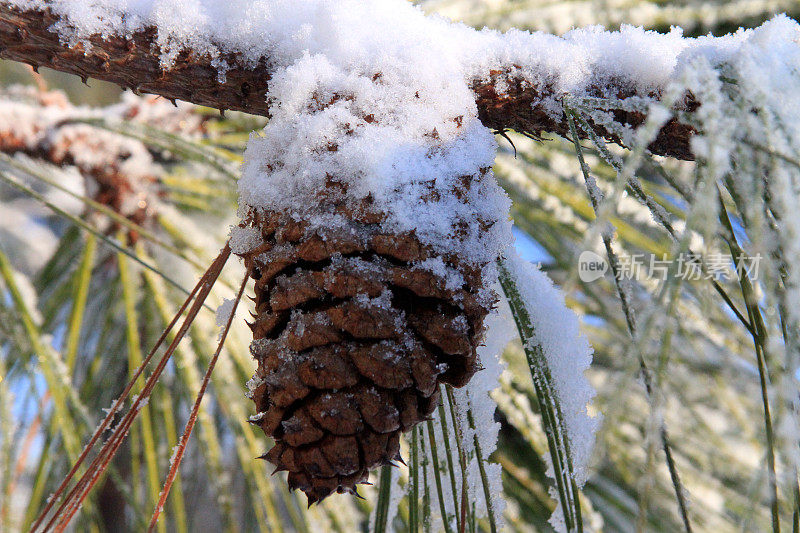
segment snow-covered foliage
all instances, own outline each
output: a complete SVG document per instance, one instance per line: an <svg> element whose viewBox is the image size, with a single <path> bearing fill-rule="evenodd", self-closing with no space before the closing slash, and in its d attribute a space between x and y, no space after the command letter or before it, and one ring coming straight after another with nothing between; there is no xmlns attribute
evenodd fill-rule
<svg viewBox="0 0 800 533"><path fill-rule="evenodd" d="M461 417L462 436L468 458L469 485L475 493L474 497L477 517L486 517L490 508L498 523L498 529L502 529L502 519L505 503L502 494L501 465L488 461L489 456L498 448L498 436L501 425L493 419L497 405L489 395L499 387L499 379L506 366L501 357L508 343L516 337L517 332L508 305L502 301L497 310L486 319L487 334L483 345L479 350L479 359L483 369L463 388L455 390L454 394ZM487 482L482 479L479 457L484 463L483 468ZM490 501L485 501L487 492L490 496ZM489 486L482 491L485 482ZM501 289L496 287L497 293Z"/></svg>
<svg viewBox="0 0 800 533"><path fill-rule="evenodd" d="M69 214L78 215L86 210L86 205L80 198L87 195L109 204L121 215L130 216L141 210L143 204L150 210L159 200L153 193L153 183L166 172L163 158L155 157L152 149L142 141L110 131L107 127L127 121L191 138L200 135L204 119L190 105L182 103L176 108L166 101L155 97L139 97L129 93L123 94L121 102L102 108L73 106L62 91L39 91L32 87L15 85L0 90L0 151L7 157L0 166L2 170L10 172L22 183L42 195L44 199ZM53 214L48 207L3 183L0 187L0 200L4 206L0 213L0 243L17 261L17 265L27 272L36 273L57 244L56 233L48 220ZM115 186L123 192L110 200L107 191ZM101 225L109 223L104 217L95 221Z"/></svg>
<svg viewBox="0 0 800 533"><path fill-rule="evenodd" d="M42 142L43 137L65 123L73 121L103 120L118 123L129 121L157 127L171 133L179 133L192 137L198 137L203 118L191 112L192 106L183 102L173 105L167 100L153 96L137 96L130 92L123 93L120 102L101 108L72 105L63 92L56 90L42 92L31 86L13 85L2 89L0 104L0 135L12 137L22 144L33 147ZM95 131L93 137L104 136L100 133ZM50 144L57 141L49 139ZM123 142L117 138L116 143Z"/></svg>
<svg viewBox="0 0 800 533"><path fill-rule="evenodd" d="M547 370L551 379L567 432L575 480L581 487L587 479L587 469L593 445L595 431L602 418L590 415L587 409L596 393L584 375L592 360L592 350L586 338L580 332L578 317L565 305L563 296L548 277L536 266L523 259L515 252L509 251L506 264L529 314L534 333L533 337L522 339L523 346L529 349L539 346L546 360Z"/></svg>
<svg viewBox="0 0 800 533"><path fill-rule="evenodd" d="M721 248L731 254L729 270L737 270L732 279L740 284L727 289L737 300L720 306L727 312L744 312L723 330L691 301L689 283L709 283L713 276L706 272L690 281L675 270L665 279L637 279L630 283L628 316L635 318L639 328L629 331L634 340L629 352L656 369L648 393L650 421L646 430L650 452L663 446L661 431L683 431L680 402L666 397L678 368L718 357L732 368L746 368L751 387L760 387L760 403L751 418L764 418L758 438L765 444L767 460L754 468L765 481L759 482L768 500L782 501L768 512L762 523L784 519L785 501L793 494L798 457L797 403L798 387L797 247L800 168L800 133L797 95L800 91L800 24L786 16L778 16L756 29L738 32L739 46L713 58L698 50L684 56L686 64L662 94L675 96L690 93L702 104L695 112L678 115L698 131L691 144L697 163L681 172L663 174L670 186L667 201L685 202L685 220L676 220L653 208L651 222L666 229L671 237L670 258L691 253L703 254L701 261L710 261ZM650 169L642 157L653 131L620 132L631 137L632 154L616 159L601 142L592 141L616 173L608 201L600 206L597 227L605 227L613 216L623 215L619 200L626 186L635 186ZM697 523L703 521L691 507L705 505L722 513L732 507L695 475L687 485L691 504L688 516ZM724 355L742 327L755 349L742 359ZM608 112L598 112L594 104L577 103L580 119L607 120ZM720 347L694 350L676 357L672 352L685 350L686 338L697 338ZM669 117L674 111L664 102L649 107L651 117ZM750 462L754 452L742 452L747 447L740 442L733 444L737 460ZM703 419L724 426L724 416L706 414ZM602 101L609 111L618 108L621 102ZM631 261L631 256L620 250L620 259ZM670 481L678 492L682 487L674 480ZM679 357L690 363L676 364ZM642 487L652 482L643 478Z"/></svg>
<svg viewBox="0 0 800 533"><path fill-rule="evenodd" d="M576 517L565 518L573 510L563 507L578 496L569 496L571 485L582 488L588 477L587 469L594 444L594 436L602 417L589 415L588 408L596 392L584 375L592 360L592 350L587 340L580 332L578 318L564 303L563 296L544 273L535 266L522 258L513 250L508 250L501 270L501 280L514 315L537 392L551 447L548 474L556 483L551 489L551 494L558 504L550 521L558 531L575 529Z"/></svg>
<svg viewBox="0 0 800 533"><path fill-rule="evenodd" d="M182 102L177 108L166 101L155 97L140 97L125 92L120 103L102 108L74 107L60 91L40 92L31 87L13 86L0 92L0 146L5 153L21 153L40 158L60 166L75 167L88 179L102 175L106 179L113 174L123 175L133 189L128 196L135 204L144 187L163 171L146 145L138 140L111 132L87 123L93 121L109 124L118 124L126 120L189 136L198 136L202 125L202 116L190 113L191 106ZM136 209L136 205L120 206L120 210L126 214Z"/></svg>
<svg viewBox="0 0 800 533"><path fill-rule="evenodd" d="M699 161L699 176L711 190L713 183L726 183L748 229L748 242L740 242L744 256L770 258L761 272L747 272L763 295L765 305L779 312L766 311L767 323L762 335L770 341L764 346L768 357L774 358L772 384L776 398L773 408L780 427L779 435L785 455L782 459L795 470L800 466L800 457L795 451L800 440L797 422L797 398L800 391L797 370L800 366L800 344L797 331L800 326L800 223L800 95L800 24L785 17L778 17L750 33L737 54L719 64L698 57L676 85L698 95L705 104L694 118L700 134L692 142ZM699 213L703 213L715 198L699 190L692 209ZM708 235L716 217L697 215L698 230Z"/></svg>

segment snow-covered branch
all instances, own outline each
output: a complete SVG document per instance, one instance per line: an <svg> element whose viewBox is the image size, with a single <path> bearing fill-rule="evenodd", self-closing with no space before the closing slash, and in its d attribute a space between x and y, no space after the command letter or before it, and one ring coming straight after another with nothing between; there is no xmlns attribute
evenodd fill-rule
<svg viewBox="0 0 800 533"><path fill-rule="evenodd" d="M104 108L73 107L61 91L42 91L26 86L13 86L0 91L0 172L28 174L46 184L47 177L60 167L64 170L55 180L68 190L84 191L91 199L136 224L143 225L157 209L157 183L166 170L167 158L140 140L112 131L111 127L124 121L158 128L163 131L188 136L198 136L205 130L205 118L194 111L194 107L184 104L175 109L167 102L152 96L138 97L126 92L121 102ZM84 184L76 185L68 176L82 176ZM130 238L136 238L133 231Z"/></svg>
<svg viewBox="0 0 800 533"><path fill-rule="evenodd" d="M60 19L49 9L19 9L0 2L0 57L29 64L36 68L45 67L79 76L85 79L92 78L113 82L124 88L221 109L233 109L261 115L267 115L266 95L269 70L264 68L233 67L227 71L226 81L220 82L217 78L217 69L206 56L184 52L173 67L167 70L161 67L159 53L154 52L155 28L135 32L128 38L94 36L86 43L69 46L60 40L58 33L50 30ZM235 57L231 57L230 64L236 65Z"/></svg>
<svg viewBox="0 0 800 533"><path fill-rule="evenodd" d="M123 87L220 109L231 109L269 117L268 86L281 57L254 54L239 43L221 43L211 35L212 48L199 46L191 39L176 38L137 14L120 16L121 28L97 23L82 26L64 6L66 2L44 2L28 0L1 0L0 5L0 58L28 63L36 68L46 67L80 76L114 82ZM592 31L571 40L543 34L478 32L456 25L445 25L436 19L431 25L449 29L453 37L470 37L469 44L460 39L453 46L461 45L468 69L480 119L487 126L498 131L512 130L537 137L549 133L563 135L568 131L566 116L558 108L566 89L564 81L574 82L574 72L549 72L559 57L576 71L581 70L578 95L622 98L659 98L661 87L644 84L635 69L625 72L592 72L601 69L601 52L591 48L606 46L620 48L612 33L605 33L591 43ZM652 153L684 159L693 159L690 144L694 129L673 119L666 123L650 146ZM643 63L648 62L651 47L657 49L664 44L655 38L651 40L639 39L627 44L628 55ZM639 111L616 111L614 121L635 128L643 123L646 115ZM620 142L619 135L601 124L593 124L596 133L611 141ZM684 110L693 111L698 104L689 97L680 105ZM667 61L678 53L683 46L665 47ZM613 55L615 50L608 49L605 55ZM661 68L657 61L651 68Z"/></svg>

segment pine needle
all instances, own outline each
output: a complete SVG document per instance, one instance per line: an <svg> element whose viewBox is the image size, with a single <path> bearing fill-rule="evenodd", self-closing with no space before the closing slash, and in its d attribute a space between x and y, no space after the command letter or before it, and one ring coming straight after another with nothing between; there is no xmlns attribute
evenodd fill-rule
<svg viewBox="0 0 800 533"><path fill-rule="evenodd" d="M210 361L190 415L181 438L170 463L170 469L160 494L159 499L151 519L148 530L150 532L154 531L157 525L160 514L165 504L179 467L183 459L186 446L194 427L202 400L210 381L211 376L229 331L240 300L248 280L248 275L245 275L233 304L231 312L222 331L216 351Z"/></svg>
<svg viewBox="0 0 800 533"><path fill-rule="evenodd" d="M120 397L116 400L84 449L77 461L31 527L31 532L35 532L40 526L79 468L111 422L130 393L135 383L142 374L158 349L196 294L197 296L177 335L144 386L141 394L137 396L125 418L116 427L112 435L106 442L85 473L56 510L54 515L42 531L48 531L57 523L56 531L63 530L77 511L88 493L105 470L124 439L144 399L148 397L166 364L202 306L221 270L230 255L230 249L227 244L202 277L171 322L161 335L153 348L133 375Z"/></svg>

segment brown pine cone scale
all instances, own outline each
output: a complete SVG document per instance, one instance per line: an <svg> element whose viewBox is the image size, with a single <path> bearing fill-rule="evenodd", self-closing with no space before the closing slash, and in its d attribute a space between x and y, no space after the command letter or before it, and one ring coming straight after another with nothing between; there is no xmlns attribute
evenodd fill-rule
<svg viewBox="0 0 800 533"><path fill-rule="evenodd" d="M258 229L264 243L241 256L255 284L252 354L259 364L250 389L258 413L250 419L276 442L263 457L277 467L275 471L287 471L289 488L305 491L310 505L337 491L355 493L357 484L367 482L369 470L399 460L400 434L430 417L439 403L439 384L465 385L478 368L476 349L483 335L483 320L494 302L486 296L479 270L452 257L441 257L411 234L388 234L370 213L360 217L351 213L344 224L315 229L286 215L271 213L251 213L245 224ZM432 260L438 267L426 267Z"/></svg>

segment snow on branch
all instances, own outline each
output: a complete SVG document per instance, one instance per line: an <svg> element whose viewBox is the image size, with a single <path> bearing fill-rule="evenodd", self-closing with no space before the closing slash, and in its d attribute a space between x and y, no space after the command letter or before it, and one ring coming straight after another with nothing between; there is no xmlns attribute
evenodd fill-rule
<svg viewBox="0 0 800 533"><path fill-rule="evenodd" d="M159 54L153 52L157 32L154 27L134 32L128 38L95 36L73 46L61 41L58 33L50 30L61 18L48 9L18 9L6 3L0 3L0 58L28 63L36 69L45 67L79 76L86 81L89 77L116 83L135 92L156 94L168 99L185 101L216 108L239 110L254 114L268 115L264 97L270 72L265 68L235 67L228 70L225 83L217 79L217 70L206 56L193 54L188 49L181 54L172 68L166 70L161 66ZM237 63L232 55L231 64Z"/></svg>
<svg viewBox="0 0 800 533"><path fill-rule="evenodd" d="M428 56L432 68L456 62L474 94L479 118L488 127L498 131L513 130L536 137L549 133L564 135L569 130L561 104L564 95L602 97L636 101L656 99L680 67L684 53L694 48L712 55L735 44L730 38L684 39L677 30L665 36L626 26L619 32L606 32L596 28L575 30L562 37L517 31L502 34L488 30L478 31L428 16L404 2L383 1L359 10L375 17L375 25L360 24L360 34L352 32L352 24L330 29L328 39L306 38L310 25L323 28L346 9L345 2L223 2L145 2L138 0L84 3L67 0L0 0L0 57L115 83L126 88L225 110L232 109L270 117L270 103L265 97L276 70L303 53L331 53L345 41L363 41L364 57L377 59L378 50L365 38L384 31L393 14L413 19L421 34L433 45ZM653 153L684 159L693 159L690 143L694 129L674 119L666 123L649 147ZM635 128L646 119L646 106L632 110L614 112L614 121ZM619 132L593 122L594 132L611 141L620 142ZM689 94L676 106L683 111L694 111L698 105Z"/></svg>

